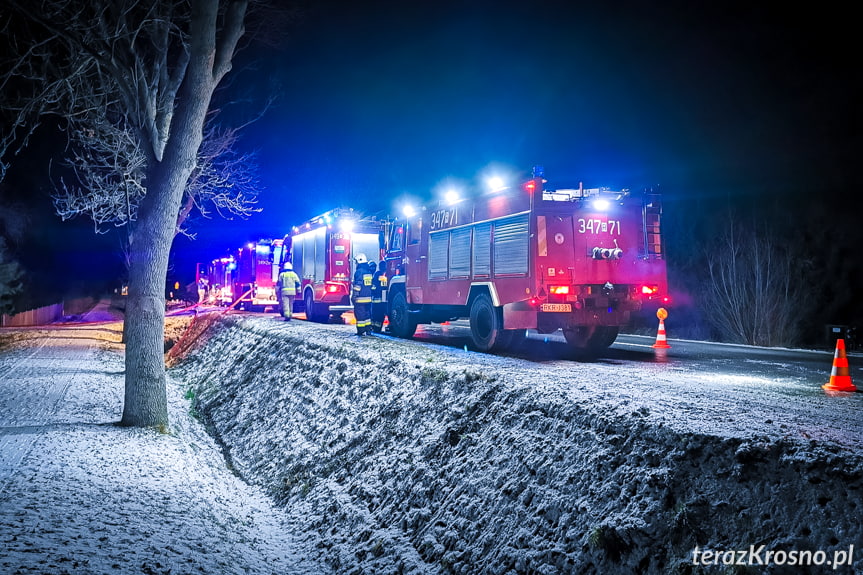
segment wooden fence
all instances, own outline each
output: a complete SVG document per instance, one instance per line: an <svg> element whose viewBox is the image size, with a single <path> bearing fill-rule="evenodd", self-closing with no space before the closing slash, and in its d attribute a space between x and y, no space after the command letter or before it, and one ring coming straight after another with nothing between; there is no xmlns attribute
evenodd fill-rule
<svg viewBox="0 0 863 575"><path fill-rule="evenodd" d="M59 303L11 315L3 314L0 318L0 327L16 327L42 325L46 325L58 320L64 316L64 303Z"/></svg>

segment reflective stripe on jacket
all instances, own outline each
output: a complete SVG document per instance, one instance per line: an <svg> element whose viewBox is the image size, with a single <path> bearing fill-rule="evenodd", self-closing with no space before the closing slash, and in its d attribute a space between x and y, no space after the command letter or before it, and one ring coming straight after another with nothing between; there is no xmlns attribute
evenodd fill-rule
<svg viewBox="0 0 863 575"><path fill-rule="evenodd" d="M286 270L279 275L278 282L278 289L282 295L296 295L298 289L300 285L300 280L296 273L292 270Z"/></svg>

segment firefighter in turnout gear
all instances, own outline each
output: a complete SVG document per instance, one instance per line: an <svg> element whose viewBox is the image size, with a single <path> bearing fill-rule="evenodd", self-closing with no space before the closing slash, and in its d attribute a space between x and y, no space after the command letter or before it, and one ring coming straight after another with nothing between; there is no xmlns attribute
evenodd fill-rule
<svg viewBox="0 0 863 575"><path fill-rule="evenodd" d="M372 292L371 319L372 331L380 334L383 330L383 324L386 313L386 303L384 299L384 294L387 288L387 279L385 261L380 261L372 279Z"/></svg>
<svg viewBox="0 0 863 575"><path fill-rule="evenodd" d="M283 270L279 276L277 286L281 314L287 322L292 320L293 304L301 284L300 280L297 274L293 271L291 263L287 262L283 265Z"/></svg>
<svg viewBox="0 0 863 575"><path fill-rule="evenodd" d="M355 259L356 266L352 284L352 299L356 321L357 336L369 335L372 331L371 326L372 282L374 269L367 260L365 254L358 254Z"/></svg>

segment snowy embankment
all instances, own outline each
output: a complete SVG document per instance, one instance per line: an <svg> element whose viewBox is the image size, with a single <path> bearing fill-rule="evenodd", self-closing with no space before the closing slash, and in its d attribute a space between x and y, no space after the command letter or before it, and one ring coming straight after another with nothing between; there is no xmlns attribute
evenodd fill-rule
<svg viewBox="0 0 863 575"><path fill-rule="evenodd" d="M296 322L285 324L270 318L214 317L214 323L200 321L178 348L174 376L185 381L196 395L195 407L222 443L233 466L244 478L265 488L294 517L304 517L305 541L319 548L323 559L339 573L717 573L717 566L693 566L693 550L733 551L763 546L775 556L774 567L754 567L752 572L782 573L790 551L820 560L855 545L854 567L842 566L834 572L847 573L863 569L863 460L853 448L826 441L811 441L787 432L765 433L754 423L746 427L746 410L721 416L742 418L737 433L715 434L685 420L693 414L673 411L674 401L652 402L662 389L646 390L636 407L628 407L599 380L620 376L619 367L561 362L572 374L567 381L549 381L544 364L380 337L358 340L347 326L322 326ZM826 567L796 567L791 573L822 573Z"/></svg>

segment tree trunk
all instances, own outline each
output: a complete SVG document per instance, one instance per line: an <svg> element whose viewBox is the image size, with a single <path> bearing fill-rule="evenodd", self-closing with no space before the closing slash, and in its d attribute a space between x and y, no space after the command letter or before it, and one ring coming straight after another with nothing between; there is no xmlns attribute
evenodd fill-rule
<svg viewBox="0 0 863 575"><path fill-rule="evenodd" d="M230 59L220 63L216 39L219 0L197 0L192 2L190 58L186 76L181 87L168 141L161 159L151 158L146 180L147 192L140 206L136 230L131 246L129 276L129 291L126 314L127 325L125 395L122 425L165 427L168 423L166 384L164 357L165 283L171 246L174 237L184 189L195 165L197 153L203 137L203 129L213 90L230 65ZM225 57L233 53L236 40L241 33L246 2L231 2L227 20L232 22Z"/></svg>
<svg viewBox="0 0 863 575"><path fill-rule="evenodd" d="M184 188L194 165L196 153L201 141L202 128L207 105L191 106L183 124L179 126L166 151L164 159L148 175L148 191L140 208L136 232L131 247L129 290L126 313L127 328L125 390L124 410L121 424L132 426L164 426L168 423L164 355L165 287L169 257ZM208 102L210 93L206 91L187 101Z"/></svg>
<svg viewBox="0 0 863 575"><path fill-rule="evenodd" d="M160 196L169 197L176 194L169 188L170 178L165 178L149 190L145 203L148 209L140 211L138 223L139 230L132 244L132 259L130 267L129 289L126 307L126 363L124 409L121 424L132 426L166 426L168 422L165 372L164 363L164 335L165 301L163 280L166 276L171 240L162 230L170 229L170 222L167 226L163 223L168 217L169 201L159 202L156 198Z"/></svg>

